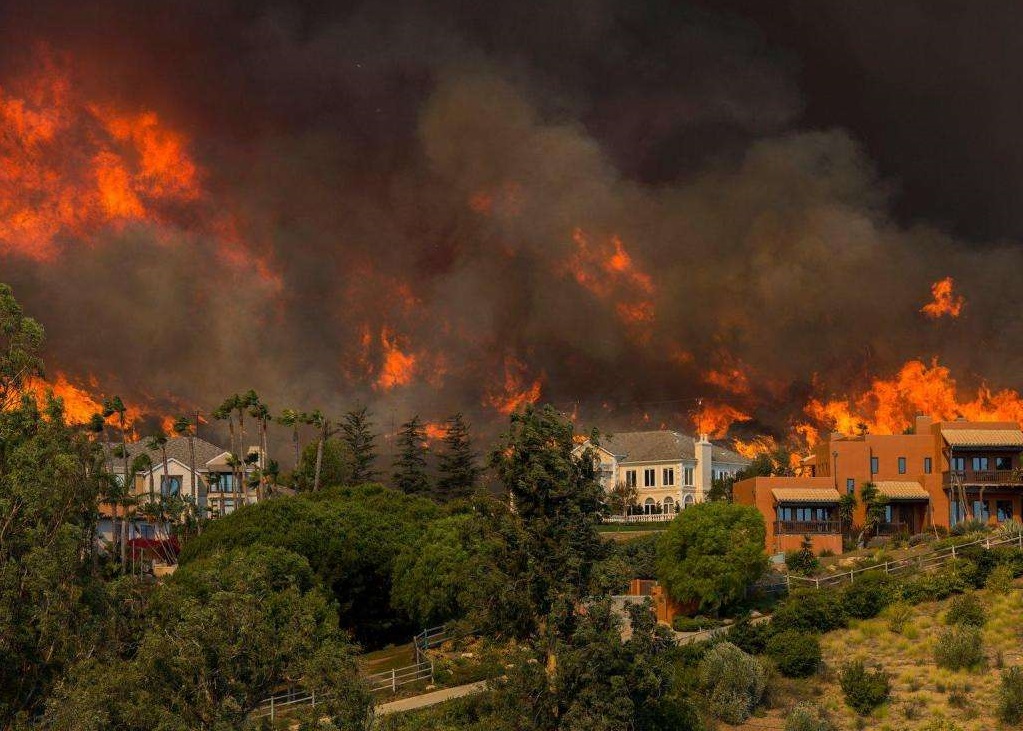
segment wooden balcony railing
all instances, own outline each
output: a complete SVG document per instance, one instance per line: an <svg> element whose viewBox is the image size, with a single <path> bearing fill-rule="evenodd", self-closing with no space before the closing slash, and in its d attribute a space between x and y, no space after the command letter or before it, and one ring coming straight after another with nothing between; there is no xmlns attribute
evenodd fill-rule
<svg viewBox="0 0 1023 731"><path fill-rule="evenodd" d="M957 477L966 485L990 485L994 484L1009 485L1023 485L1023 470L974 470L948 471L943 473L944 482L946 486L952 484L953 477Z"/></svg>
<svg viewBox="0 0 1023 731"><path fill-rule="evenodd" d="M775 521L775 535L835 534L840 533L840 521L836 520L814 520L810 521Z"/></svg>

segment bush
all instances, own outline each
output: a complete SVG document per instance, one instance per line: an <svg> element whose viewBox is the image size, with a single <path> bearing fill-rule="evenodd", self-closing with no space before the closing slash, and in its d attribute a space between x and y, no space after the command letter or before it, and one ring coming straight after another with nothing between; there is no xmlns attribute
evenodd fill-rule
<svg viewBox="0 0 1023 731"><path fill-rule="evenodd" d="M950 529L950 535L958 537L980 532L986 531L987 527L985 523L976 519L967 519L958 523Z"/></svg>
<svg viewBox="0 0 1023 731"><path fill-rule="evenodd" d="M955 594L963 593L971 587L976 576L977 570L976 564L965 559L956 559L948 562L941 570L934 573L923 573L907 578L903 583L903 597L912 603L941 600L945 599Z"/></svg>
<svg viewBox="0 0 1023 731"><path fill-rule="evenodd" d="M890 694L890 675L882 669L867 670L862 661L857 660L846 664L843 668L840 678L840 684L846 704L860 715L866 715L887 700Z"/></svg>
<svg viewBox="0 0 1023 731"><path fill-rule="evenodd" d="M890 538L882 536L875 536L867 541L866 547L871 549L882 548L886 547L891 542Z"/></svg>
<svg viewBox="0 0 1023 731"><path fill-rule="evenodd" d="M941 631L937 638L934 650L935 663L939 666L953 671L963 669L977 668L985 661L981 631L972 626L956 625Z"/></svg>
<svg viewBox="0 0 1023 731"><path fill-rule="evenodd" d="M675 631L682 632L697 632L705 630L714 629L723 626L723 621L716 619L701 616L693 617L688 617L680 615L673 619L672 626Z"/></svg>
<svg viewBox="0 0 1023 731"><path fill-rule="evenodd" d="M1014 667L1002 672L1001 683L998 693L998 709L997 714L1000 721L1006 724L1018 725L1023 723L1023 667Z"/></svg>
<svg viewBox="0 0 1023 731"><path fill-rule="evenodd" d="M822 549L818 555L819 558L828 558L833 557L836 555L834 551L830 549Z"/></svg>
<svg viewBox="0 0 1023 731"><path fill-rule="evenodd" d="M1014 573L1012 567L1006 564L1001 564L992 570L985 583L985 588L995 594L1007 594L1013 589Z"/></svg>
<svg viewBox="0 0 1023 731"><path fill-rule="evenodd" d="M727 640L745 652L756 655L763 654L766 650L767 643L774 631L772 621L752 622L748 614L738 619L729 629L727 633Z"/></svg>
<svg viewBox="0 0 1023 731"><path fill-rule="evenodd" d="M936 539L935 534L927 532L929 533L921 533L910 536L908 540L908 545L911 547L931 542Z"/></svg>
<svg viewBox="0 0 1023 731"><path fill-rule="evenodd" d="M843 603L847 613L851 616L862 619L867 619L875 617L886 607L898 600L901 594L901 586L898 580L882 572L867 572L843 590Z"/></svg>
<svg viewBox="0 0 1023 731"><path fill-rule="evenodd" d="M848 616L843 605L842 593L810 589L796 592L779 605L772 618L772 625L775 631L794 630L808 632L825 632L846 627L848 623Z"/></svg>
<svg viewBox="0 0 1023 731"><path fill-rule="evenodd" d="M792 710L786 719L784 731L833 731L835 727L824 711L818 704L806 702L799 702Z"/></svg>
<svg viewBox="0 0 1023 731"><path fill-rule="evenodd" d="M994 532L993 537L1000 539L1018 538L1023 532L1023 522L1016 520L1010 520L1000 524Z"/></svg>
<svg viewBox="0 0 1023 731"><path fill-rule="evenodd" d="M781 674L787 677L808 677L817 671L821 662L821 650L820 643L816 635L790 630L776 633L768 640L766 650L768 655L772 658Z"/></svg>
<svg viewBox="0 0 1023 731"><path fill-rule="evenodd" d="M803 540L800 549L792 551L785 552L785 565L790 572L801 575L808 575L817 571L820 567L820 563L813 551L812 541L808 535Z"/></svg>
<svg viewBox="0 0 1023 731"><path fill-rule="evenodd" d="M707 695L707 708L717 719L733 724L746 722L762 698L766 685L766 673L762 664L755 658L728 642L721 642L707 651L698 668L700 683Z"/></svg>
<svg viewBox="0 0 1023 731"><path fill-rule="evenodd" d="M884 613L887 620L888 627L890 631L897 634L901 634L911 619L913 614L912 606L902 600L887 607Z"/></svg>
<svg viewBox="0 0 1023 731"><path fill-rule="evenodd" d="M945 616L945 623L951 625L963 625L977 627L982 627L986 621L986 612L980 600L975 593L967 593L953 598Z"/></svg>

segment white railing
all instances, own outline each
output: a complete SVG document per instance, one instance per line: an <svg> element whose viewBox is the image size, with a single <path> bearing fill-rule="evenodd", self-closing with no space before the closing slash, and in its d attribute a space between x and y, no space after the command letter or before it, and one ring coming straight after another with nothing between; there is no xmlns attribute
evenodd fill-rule
<svg viewBox="0 0 1023 731"><path fill-rule="evenodd" d="M786 575L786 581L790 587L796 582L819 589L844 583L854 583L856 575L872 571L882 571L891 574L906 570L923 571L938 567L957 558L957 553L970 546L982 546L988 550L999 546L1015 544L1023 551L1023 534L1006 538L993 538L989 536L975 541L939 549L923 554L856 569L846 572L819 577L803 577L790 574Z"/></svg>
<svg viewBox="0 0 1023 731"><path fill-rule="evenodd" d="M603 523L621 523L625 524L634 523L661 522L671 521L676 517L677 513L661 513L657 514L654 513L650 514L622 515L611 515L603 518Z"/></svg>
<svg viewBox="0 0 1023 731"><path fill-rule="evenodd" d="M425 681L433 682L434 670L432 661L427 660L412 665L363 676L364 681L370 692L397 692L398 688L410 684ZM291 689L287 692L264 699L250 715L254 718L267 717L273 720L282 713L293 708L308 706L315 708L317 701L321 703L329 698L331 694L319 694Z"/></svg>

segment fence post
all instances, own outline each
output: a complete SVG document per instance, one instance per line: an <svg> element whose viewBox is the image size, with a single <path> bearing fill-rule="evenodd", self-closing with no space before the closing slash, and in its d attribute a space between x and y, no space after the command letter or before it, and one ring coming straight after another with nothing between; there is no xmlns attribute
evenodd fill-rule
<svg viewBox="0 0 1023 731"><path fill-rule="evenodd" d="M885 563L885 572L886 574L890 573L889 568L889 563L887 560Z"/></svg>
<svg viewBox="0 0 1023 731"><path fill-rule="evenodd" d="M819 591L820 586L820 582L819 578L814 578L816 589L818 589Z"/></svg>
<svg viewBox="0 0 1023 731"><path fill-rule="evenodd" d="M432 659L429 660L430 666L430 681L431 685L435 683L434 668L434 663Z"/></svg>
<svg viewBox="0 0 1023 731"><path fill-rule="evenodd" d="M1023 532L1022 532L1018 534L1018 540L1020 549L1023 550Z"/></svg>
<svg viewBox="0 0 1023 731"><path fill-rule="evenodd" d="M271 696L270 701L270 717L272 723L275 718L274 698L275 697Z"/></svg>
<svg viewBox="0 0 1023 731"><path fill-rule="evenodd" d="M954 560L956 557L956 548L954 544L951 547L951 555Z"/></svg>
<svg viewBox="0 0 1023 731"><path fill-rule="evenodd" d="M394 669L392 669L391 672L392 677L391 681L392 689L392 693L396 692L396 674Z"/></svg>
<svg viewBox="0 0 1023 731"><path fill-rule="evenodd" d="M315 691L314 689L311 693L311 704L314 709L315 707Z"/></svg>

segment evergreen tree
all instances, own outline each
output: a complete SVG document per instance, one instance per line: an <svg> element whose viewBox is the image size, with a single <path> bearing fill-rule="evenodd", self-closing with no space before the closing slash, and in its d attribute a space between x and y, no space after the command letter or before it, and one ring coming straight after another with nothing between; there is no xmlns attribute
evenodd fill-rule
<svg viewBox="0 0 1023 731"><path fill-rule="evenodd" d="M437 492L441 498L447 500L469 496L476 486L481 471L478 465L477 456L472 448L468 424L461 413L457 413L446 422L446 432L443 439L444 451L440 454L439 463L440 476L437 485Z"/></svg>
<svg viewBox="0 0 1023 731"><path fill-rule="evenodd" d="M372 481L376 478L378 473L372 468L377 456L375 442L376 436L372 431L372 424L366 406L348 412L343 416L341 426L342 440L351 451L353 463L352 483L356 485Z"/></svg>
<svg viewBox="0 0 1023 731"><path fill-rule="evenodd" d="M430 488L429 479L426 471L427 459L427 451L425 434L420 416L416 415L409 421L402 425L398 438L399 455L394 464L394 486L406 494L414 494L426 492Z"/></svg>

